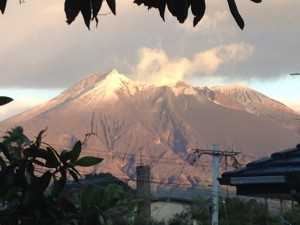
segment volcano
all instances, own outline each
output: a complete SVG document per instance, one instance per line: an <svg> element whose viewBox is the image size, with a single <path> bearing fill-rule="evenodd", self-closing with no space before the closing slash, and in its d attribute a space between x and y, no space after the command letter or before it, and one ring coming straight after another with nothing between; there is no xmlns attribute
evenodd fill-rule
<svg viewBox="0 0 300 225"><path fill-rule="evenodd" d="M135 164L151 164L152 179L159 185L207 185L210 181L210 163L209 158L202 157L196 165L190 165L187 161L187 155L194 147L208 148L213 144L219 144L222 149L233 149L241 152L241 160L245 161L266 155L266 154L296 145L299 140L298 128L293 120L299 115L287 106L256 91L245 86L235 85L211 87L196 87L183 82L164 86L156 86L132 80L117 71L116 69L106 74L94 74L89 76L65 91L55 98L30 110L1 122L0 127L9 129L15 126L23 126L27 135L33 137L42 129L48 127L46 141L60 149L71 147L77 140L82 140L84 144L83 154L98 156L105 159L101 165L82 172L109 172L122 179L135 179Z"/></svg>

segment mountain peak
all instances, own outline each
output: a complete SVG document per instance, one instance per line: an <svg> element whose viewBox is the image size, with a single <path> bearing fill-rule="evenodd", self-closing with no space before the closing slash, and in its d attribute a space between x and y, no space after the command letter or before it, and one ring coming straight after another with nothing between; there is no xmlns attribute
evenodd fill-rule
<svg viewBox="0 0 300 225"><path fill-rule="evenodd" d="M193 95L197 94L194 88L194 87L183 81L179 81L174 84L175 85L170 86L175 94L176 95Z"/></svg>
<svg viewBox="0 0 300 225"><path fill-rule="evenodd" d="M132 81L125 75L120 73L117 69L113 69L112 71L108 73L105 77L105 80L109 80L113 82L116 81L123 81L127 82Z"/></svg>
<svg viewBox="0 0 300 225"><path fill-rule="evenodd" d="M245 84L239 83L234 84L220 85L211 87L211 89L215 90L224 91L240 91L251 90L251 88L250 88Z"/></svg>
<svg viewBox="0 0 300 225"><path fill-rule="evenodd" d="M80 97L86 100L85 101L85 102L92 105L92 104L96 105L103 100L115 100L119 99L120 95L120 94L131 95L135 94L139 87L137 83L137 82L134 81L130 79L125 75L120 73L118 70L114 69L112 71L101 76L101 79L100 79L88 90Z"/></svg>

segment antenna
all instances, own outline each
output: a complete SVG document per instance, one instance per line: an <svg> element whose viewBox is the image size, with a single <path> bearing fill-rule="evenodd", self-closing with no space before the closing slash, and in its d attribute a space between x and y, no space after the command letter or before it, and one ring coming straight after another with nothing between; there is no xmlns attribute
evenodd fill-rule
<svg viewBox="0 0 300 225"><path fill-rule="evenodd" d="M212 189L212 215L211 224L214 225L219 225L219 184L218 180L220 167L220 162L223 156L225 159L225 165L227 168L227 159L228 157L233 159L234 164L236 164L240 165L235 157L241 153L233 150L228 151L220 150L218 145L213 144L215 145L212 145L212 149L208 149L194 148L192 153L198 160L203 155L207 155L212 156L212 178L213 182Z"/></svg>

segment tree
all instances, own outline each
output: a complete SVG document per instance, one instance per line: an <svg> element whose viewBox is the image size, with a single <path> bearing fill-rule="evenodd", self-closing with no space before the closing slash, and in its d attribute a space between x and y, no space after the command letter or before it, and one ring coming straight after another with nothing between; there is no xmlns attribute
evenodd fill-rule
<svg viewBox="0 0 300 225"><path fill-rule="evenodd" d="M78 141L71 150L65 150L59 153L51 146L42 141L45 130L40 132L34 141L29 140L25 135L21 127L17 127L7 133L0 144L0 225L38 225L81 224L79 209L66 198L62 194L68 179L70 176L77 182L80 175L76 167L81 166L88 167L100 163L103 159L88 156L80 158L81 148L81 142Z"/></svg>
<svg viewBox="0 0 300 225"><path fill-rule="evenodd" d="M165 12L167 8L173 16L177 18L180 23L184 23L187 19L190 8L194 17L193 24L195 26L199 23L205 14L206 10L206 0L134 0L134 3L138 5L145 5L149 9L154 8L158 10L160 15L163 20L165 20ZM104 0L65 0L65 11L68 25L70 24L75 20L79 13L83 16L85 24L90 29L90 22L95 21L98 25L98 16L100 12ZM237 6L235 0L227 0L228 5L231 13L240 28L243 29L245 25L243 18L240 14ZM113 14L116 15L116 0L105 0ZM7 0L0 0L0 10L3 14L5 12ZM261 3L263 0L249 0L255 3Z"/></svg>

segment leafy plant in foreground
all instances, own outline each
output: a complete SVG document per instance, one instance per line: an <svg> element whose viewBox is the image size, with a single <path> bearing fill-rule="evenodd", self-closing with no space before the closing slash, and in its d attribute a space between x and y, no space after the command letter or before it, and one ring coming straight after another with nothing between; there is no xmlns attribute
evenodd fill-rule
<svg viewBox="0 0 300 225"><path fill-rule="evenodd" d="M9 97L4 96L0 96L0 106L10 103L12 100L13 102L13 99Z"/></svg>
<svg viewBox="0 0 300 225"><path fill-rule="evenodd" d="M69 176L77 181L80 175L76 167L79 166L91 166L100 163L103 159L92 157L84 157L80 158L81 148L81 142L77 142L71 150L65 150L60 153L50 145L42 142L42 137L46 130L40 132L34 141L31 141L25 136L22 127L17 127L7 133L0 144L0 225L35 225L40 224L44 225L69 224L80 224L78 210L75 205L65 198L62 194Z"/></svg>

